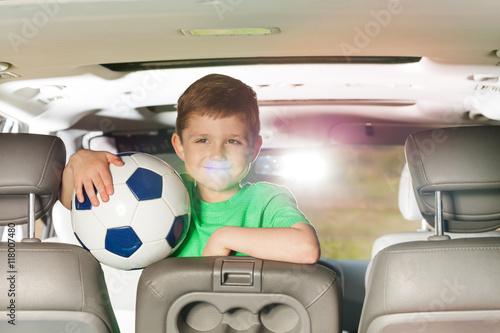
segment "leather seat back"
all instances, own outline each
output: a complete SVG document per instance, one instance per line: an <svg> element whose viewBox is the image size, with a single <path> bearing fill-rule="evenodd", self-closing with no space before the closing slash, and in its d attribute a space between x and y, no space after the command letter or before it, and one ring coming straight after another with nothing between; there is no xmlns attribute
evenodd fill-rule
<svg viewBox="0 0 500 333"><path fill-rule="evenodd" d="M0 279L0 315L3 319L0 323L0 332L7 332L119 332L113 311L110 305L106 285L100 264L89 252L78 246L59 243L46 243L34 238L27 238L20 242L15 241L16 226L25 224L34 218L38 219L51 209L58 196L62 172L65 162L65 146L59 138L52 136L28 134L0 134L0 225L7 229L7 242L0 242L0 261L7 266L7 278ZM34 193L34 206L28 198Z"/></svg>
<svg viewBox="0 0 500 333"><path fill-rule="evenodd" d="M145 268L139 282L137 300L136 333L155 332L288 332L292 333L323 332L341 332L341 310L342 294L339 280L334 272L321 265L304 265L264 260L247 257L203 257L199 258L167 258Z"/></svg>

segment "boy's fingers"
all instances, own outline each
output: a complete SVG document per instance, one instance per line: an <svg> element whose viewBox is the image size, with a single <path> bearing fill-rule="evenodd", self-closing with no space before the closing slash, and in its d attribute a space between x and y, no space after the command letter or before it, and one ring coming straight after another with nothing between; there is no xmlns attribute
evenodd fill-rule
<svg viewBox="0 0 500 333"><path fill-rule="evenodd" d="M116 166L122 166L124 164L122 160L116 155L109 153L108 153L106 157L107 157L108 163L110 163Z"/></svg>
<svg viewBox="0 0 500 333"><path fill-rule="evenodd" d="M99 201L96 195L95 188L94 190L94 185L89 179L88 181L84 181L84 189L92 205L96 207L99 205Z"/></svg>
<svg viewBox="0 0 500 333"><path fill-rule="evenodd" d="M114 192L113 184L111 175L108 168L108 172L101 174L101 176L103 180L107 195L112 195ZM107 157L108 158L108 162L118 167L123 166L124 162L117 156L113 154L109 153Z"/></svg>
<svg viewBox="0 0 500 333"><path fill-rule="evenodd" d="M95 181L94 184L94 186L97 191L98 194L99 192L100 197L103 202L107 202L109 199L106 188L102 181Z"/></svg>
<svg viewBox="0 0 500 333"><path fill-rule="evenodd" d="M106 193L106 196L112 195L114 192L113 184L111 175L109 171L102 174L101 173L101 177L103 184L103 190L101 193L101 198L103 194ZM103 201L108 201L106 200L105 200L103 197Z"/></svg>
<svg viewBox="0 0 500 333"><path fill-rule="evenodd" d="M112 183L110 184L106 184L106 192L108 196L111 196L114 192L113 184Z"/></svg>
<svg viewBox="0 0 500 333"><path fill-rule="evenodd" d="M78 202L83 203L85 200L83 185L83 182L75 180L75 194L78 201Z"/></svg>
<svg viewBox="0 0 500 333"><path fill-rule="evenodd" d="M84 201L84 196L82 191L82 187L80 186L75 189L75 192L78 202L83 203Z"/></svg>

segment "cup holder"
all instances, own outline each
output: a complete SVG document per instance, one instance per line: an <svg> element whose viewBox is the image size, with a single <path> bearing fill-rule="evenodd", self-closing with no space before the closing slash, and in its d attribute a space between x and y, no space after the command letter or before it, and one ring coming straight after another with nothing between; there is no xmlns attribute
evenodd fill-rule
<svg viewBox="0 0 500 333"><path fill-rule="evenodd" d="M284 303L276 303L269 299L263 303L261 298L257 300L249 298L247 306L243 305L232 307L225 307L217 306L217 302L205 301L196 301L185 304L179 311L176 319L178 332L189 333L211 333L226 332L235 333L242 332L255 333L259 332L264 333L304 333L304 325L299 314L292 305Z"/></svg>
<svg viewBox="0 0 500 333"><path fill-rule="evenodd" d="M211 304L204 302L196 302L186 305L181 311L179 317L180 324L184 324L182 326L186 328L190 328L194 332L207 332L212 330L221 324L223 316L215 306Z"/></svg>
<svg viewBox="0 0 500 333"><path fill-rule="evenodd" d="M260 321L265 328L271 332L276 333L281 333L292 332L294 328L298 327L299 321L299 317L297 313L291 306L284 304L279 304L274 303L266 306L259 313L260 317Z"/></svg>

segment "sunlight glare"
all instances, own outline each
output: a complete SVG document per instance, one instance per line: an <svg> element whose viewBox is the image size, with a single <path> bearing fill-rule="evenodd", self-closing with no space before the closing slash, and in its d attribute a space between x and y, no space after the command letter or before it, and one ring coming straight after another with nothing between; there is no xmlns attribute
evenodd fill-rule
<svg viewBox="0 0 500 333"><path fill-rule="evenodd" d="M281 174L284 178L291 179L295 181L308 182L312 181L316 182L326 178L328 164L325 158L317 153L303 152L305 153L297 153L286 155L283 158Z"/></svg>

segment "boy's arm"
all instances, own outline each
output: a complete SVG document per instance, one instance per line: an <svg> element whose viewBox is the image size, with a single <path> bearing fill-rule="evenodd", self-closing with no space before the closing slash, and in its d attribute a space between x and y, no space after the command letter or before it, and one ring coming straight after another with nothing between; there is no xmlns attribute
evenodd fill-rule
<svg viewBox="0 0 500 333"><path fill-rule="evenodd" d="M275 228L250 228L242 227L224 226L218 229L212 234L207 243L203 252L203 256L224 256L229 255L231 250L249 255L256 258L299 263L314 263L318 261L320 256L320 251L319 242L315 231L308 223L297 223L289 227Z"/></svg>
<svg viewBox="0 0 500 333"><path fill-rule="evenodd" d="M113 194L113 188L111 175L109 169L109 164L112 163L117 166L124 165L119 157L111 153L103 151L80 150L71 156L63 172L60 194L60 201L66 208L70 209L74 190L79 202L84 202L83 189L87 194L89 199L93 206L99 206L99 200L95 192L94 187L97 191L104 202L109 201L109 195Z"/></svg>

